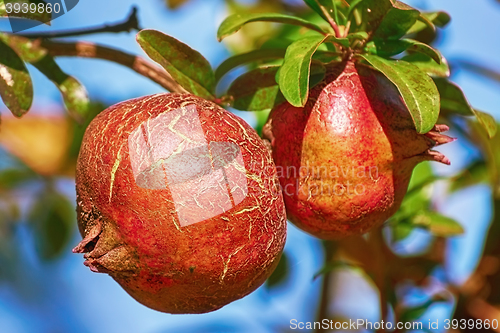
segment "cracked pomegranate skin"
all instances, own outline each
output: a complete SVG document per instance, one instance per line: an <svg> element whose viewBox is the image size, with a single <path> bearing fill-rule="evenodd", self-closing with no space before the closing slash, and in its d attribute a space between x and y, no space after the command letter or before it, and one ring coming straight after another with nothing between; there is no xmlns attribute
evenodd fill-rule
<svg viewBox="0 0 500 333"><path fill-rule="evenodd" d="M362 234L381 224L397 211L407 190L413 168L422 161L433 160L449 164L447 157L429 148L454 140L439 133L448 129L446 125L436 125L432 131L423 135L416 132L411 116L395 86L380 73L365 66L348 61L330 69L323 82L311 89L307 103L304 108L294 107L286 101L273 109L263 130L264 138L270 142L284 196L288 219L304 231L323 239L338 239L346 236Z"/></svg>
<svg viewBox="0 0 500 333"><path fill-rule="evenodd" d="M269 277L279 261L286 239L286 221L284 204L271 155L255 131L242 120L213 103L192 95L182 94L160 94L126 101L110 107L97 116L86 130L77 164L76 180L78 224L83 240L73 251L85 254L85 263L92 271L107 273L123 287L137 301L155 310L170 313L203 313L215 310L254 291Z"/></svg>

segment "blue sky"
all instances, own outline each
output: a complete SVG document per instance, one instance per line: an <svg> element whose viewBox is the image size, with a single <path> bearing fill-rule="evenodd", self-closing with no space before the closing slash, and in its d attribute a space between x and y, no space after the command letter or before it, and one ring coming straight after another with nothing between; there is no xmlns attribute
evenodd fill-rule
<svg viewBox="0 0 500 333"><path fill-rule="evenodd" d="M287 326L291 318L301 321L314 320L321 280L312 281L312 277L321 267L322 258L319 242L290 225L286 250L291 260L292 278L282 287L272 291L261 288L249 296L211 314L175 316L156 312L144 307L133 300L108 275L91 273L83 264L81 256L69 253L53 264L40 263L34 254L30 232L21 228L17 236L23 240L22 250L27 262L26 275L11 285L0 285L0 326L5 333L58 332L204 332L235 332L274 332L278 326ZM39 27L38 30L55 30L97 25L122 19L128 15L133 4L139 4L139 19L143 27L158 29L181 40L202 53L214 65L219 64L228 53L222 44L216 42L216 27L225 15L223 1L194 1L191 5L172 13L162 6L162 0L129 1L111 1L84 0L70 12L54 21L52 27ZM451 60L460 58L478 62L500 70L500 36L500 6L492 0L477 0L473 2L462 0L444 0L428 1L416 0L407 2L421 9L432 10L441 9L450 13L453 19L438 46L445 56ZM449 242L449 258L447 272L452 281L463 281L474 266L481 249L482 238L491 218L487 188L478 186L447 198L437 200L437 207L463 224L467 231L465 235ZM71 58L58 61L62 68L82 81L87 87L92 98L114 103L122 100L163 91L160 87L127 68L100 60ZM344 271L335 276L338 298L332 305L332 311L350 316L377 319L378 313L376 306L359 306L361 294L365 297L364 302L376 299L377 294L365 280L352 272ZM500 85L460 70L452 79L463 88L472 104L479 109L490 112L500 121ZM30 68L34 78L35 108L57 108L60 102L59 91L40 74ZM434 165L436 173L446 175L452 174L470 162L471 150L459 142L441 148L453 163L451 167ZM134 34L121 33L85 37L86 40L113 46L132 53L143 54L134 39ZM74 183L70 180L61 180L59 188L75 201ZM446 314L449 308L432 309L431 317ZM8 22L0 22L0 30L8 30ZM426 237L418 234L413 238L416 244ZM77 244L81 237L75 233L72 244ZM252 124L253 116L247 113L244 118ZM19 290L25 290L27 295L19 296ZM7 111L0 105L0 114ZM346 281L360 281L352 285Z"/></svg>

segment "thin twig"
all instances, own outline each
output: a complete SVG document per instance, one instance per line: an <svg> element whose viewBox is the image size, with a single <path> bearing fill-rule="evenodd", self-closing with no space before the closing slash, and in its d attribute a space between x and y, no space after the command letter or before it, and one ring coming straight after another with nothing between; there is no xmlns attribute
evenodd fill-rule
<svg viewBox="0 0 500 333"><path fill-rule="evenodd" d="M135 30L141 30L137 16L137 7L134 6L131 12L128 17L124 20L117 23L110 24L106 24L101 26L79 29L68 30L64 31L44 32L38 32L22 34L15 34L23 37L34 39L39 38L53 38L70 37L93 34L98 33L112 33L129 32Z"/></svg>
<svg viewBox="0 0 500 333"><path fill-rule="evenodd" d="M42 40L40 39L35 42L39 42L42 47L48 50L49 54L55 57L62 56L71 56L102 59L114 62L130 68L142 75L152 80L171 92L184 93L188 92L178 84L171 76L171 75L162 68L153 64L142 57L133 55L122 51L93 43L80 41L78 42L55 42L48 40Z"/></svg>
<svg viewBox="0 0 500 333"><path fill-rule="evenodd" d="M330 14L322 4L317 0L316 1L316 2L325 16L327 18L328 22L334 31L335 37L339 38L342 37L338 26L334 19L332 18Z"/></svg>
<svg viewBox="0 0 500 333"><path fill-rule="evenodd" d="M386 277L386 260L384 250L386 247L382 233L382 228L378 228L370 233L369 237L369 241L372 246L372 256L375 263L374 267L374 271L372 272L374 281L379 291L380 297L380 301L381 319L385 321L388 316L388 302L387 298ZM381 328L376 332L383 332L386 330Z"/></svg>
<svg viewBox="0 0 500 333"><path fill-rule="evenodd" d="M328 311L330 302L331 284L331 271L327 271L323 276L319 308L317 314L316 321L320 322L324 319L329 319L329 315ZM324 249L324 265L326 265L331 261L334 254L336 250L336 243L329 241L324 241L323 245ZM321 327L314 332L320 332L325 330Z"/></svg>

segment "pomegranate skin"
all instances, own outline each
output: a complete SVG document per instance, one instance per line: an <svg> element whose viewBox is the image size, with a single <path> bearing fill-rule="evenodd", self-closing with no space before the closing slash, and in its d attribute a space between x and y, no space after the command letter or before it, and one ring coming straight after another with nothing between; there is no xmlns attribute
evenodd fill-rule
<svg viewBox="0 0 500 333"><path fill-rule="evenodd" d="M107 273L123 287L137 301L155 310L170 313L203 313L213 311L254 291L268 278L277 265L285 243L286 233L285 209L274 164L270 153L255 131L241 119L209 101L188 94L160 94L126 101L110 107L97 116L86 130L77 164L76 179L78 227L84 239L73 251L85 254L85 265L95 272Z"/></svg>
<svg viewBox="0 0 500 333"><path fill-rule="evenodd" d="M283 191L288 219L304 231L323 239L338 239L346 236L362 234L381 224L397 211L407 190L413 168L421 161L433 160L449 164L447 157L429 148L454 140L439 133L448 129L446 125L438 125L429 133L422 135L416 132L411 116L395 86L380 73L365 66L348 61L330 69L323 82L311 89L307 103L304 108L294 107L286 101L273 109L263 130L264 138L269 141Z"/></svg>

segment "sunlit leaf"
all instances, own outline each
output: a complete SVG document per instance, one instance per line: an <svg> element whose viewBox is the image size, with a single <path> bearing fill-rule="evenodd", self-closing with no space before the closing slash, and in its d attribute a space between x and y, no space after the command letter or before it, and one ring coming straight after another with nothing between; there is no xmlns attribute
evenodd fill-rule
<svg viewBox="0 0 500 333"><path fill-rule="evenodd" d="M250 13L248 14L234 14L226 18L220 25L217 33L217 37L219 41L228 36L237 32L244 25L248 23L261 21L270 22L285 23L305 27L323 34L325 33L321 27L306 20L297 17L276 13Z"/></svg>
<svg viewBox="0 0 500 333"><path fill-rule="evenodd" d="M350 46L350 42L348 38L338 38L333 36L329 36L326 41L328 42L332 42L344 47L347 48Z"/></svg>
<svg viewBox="0 0 500 333"><path fill-rule="evenodd" d="M336 261L326 263L318 272L314 274L313 279L314 280L321 276L321 275L341 269L346 268L357 270L360 267L355 266L348 262L340 260L334 260Z"/></svg>
<svg viewBox="0 0 500 333"><path fill-rule="evenodd" d="M447 13L440 11L436 12L425 12L421 13L419 19L414 24L407 32L407 34L415 34L422 31L426 29L430 29L434 31L436 26L441 28L446 26L450 22L451 18Z"/></svg>
<svg viewBox="0 0 500 333"><path fill-rule="evenodd" d="M451 179L449 187L449 192L455 192L463 189L480 183L484 183L488 182L489 178L488 169L485 161L481 160L480 161L476 161L467 167L460 173L456 176Z"/></svg>
<svg viewBox="0 0 500 333"><path fill-rule="evenodd" d="M305 3L315 12L319 15L326 21L327 21L327 19L320 7L320 6L316 0L304 0Z"/></svg>
<svg viewBox="0 0 500 333"><path fill-rule="evenodd" d="M435 77L439 77L446 78L450 76L450 69L447 61L443 56L441 59L441 63L439 64L429 56L421 53L411 53L401 58L401 60L409 62L418 67L429 75Z"/></svg>
<svg viewBox="0 0 500 333"><path fill-rule="evenodd" d="M427 212L421 212L412 218L412 224L429 230L433 234L437 236L446 237L454 236L459 235L464 233L463 227L457 222L451 218L445 216L436 212L425 211Z"/></svg>
<svg viewBox="0 0 500 333"><path fill-rule="evenodd" d="M451 20L451 16L447 13L442 11L440 11L436 12L422 13L422 17L423 16L430 21L435 25L442 28L446 26Z"/></svg>
<svg viewBox="0 0 500 333"><path fill-rule="evenodd" d="M348 34L346 37L349 41L356 40L364 40L368 38L369 36L366 32L360 31L361 32L356 32Z"/></svg>
<svg viewBox="0 0 500 333"><path fill-rule="evenodd" d="M279 67L279 66L258 68L248 72L239 77L233 82L228 90L228 95L232 96L234 100L232 106L237 109L248 111L259 111L271 108L284 101L284 98L280 91L275 79L276 73Z"/></svg>
<svg viewBox="0 0 500 333"><path fill-rule="evenodd" d="M31 106L33 98L33 90L31 78L27 69L20 57L6 44L0 40L0 96L7 107L15 116L20 117L28 111Z"/></svg>
<svg viewBox="0 0 500 333"><path fill-rule="evenodd" d="M24 183L32 180L37 179L38 175L31 170L25 167L19 167L15 168L4 169L0 170L0 190L5 190L14 188Z"/></svg>
<svg viewBox="0 0 500 333"><path fill-rule="evenodd" d="M228 58L217 67L215 74L216 81L219 81L226 73L235 68L242 65L252 62L260 60L275 59L283 58L285 54L286 49L258 49L260 50L251 51L247 53L236 55Z"/></svg>
<svg viewBox="0 0 500 333"><path fill-rule="evenodd" d="M146 29L139 32L136 37L139 44L148 55L150 57L164 67L177 82L184 88L195 95L212 100L214 99L215 83L215 76L209 62L198 52L194 50L187 45L172 37L155 30Z"/></svg>
<svg viewBox="0 0 500 333"><path fill-rule="evenodd" d="M86 90L77 79L64 73L57 64L52 56L48 55L47 50L40 46L38 42L35 42L23 37L12 35L0 34L0 39L9 45L20 57L24 61L30 63L44 74L49 79L55 84L62 94L65 106L71 116L78 122L82 122L87 115L89 100Z"/></svg>
<svg viewBox="0 0 500 333"><path fill-rule="evenodd" d="M408 219L416 215L418 211L428 210L431 202L431 187L434 181L437 180L433 173L429 162L424 162L419 164L414 168L408 189L408 190L398 211L390 219L392 225L396 225L400 223L405 223L410 224Z"/></svg>
<svg viewBox="0 0 500 333"><path fill-rule="evenodd" d="M391 234L392 242L398 242L404 240L411 235L412 232L414 231L415 227L408 223L404 223L400 222L401 223L397 223L391 227Z"/></svg>
<svg viewBox="0 0 500 333"><path fill-rule="evenodd" d="M496 136L498 129L498 125L496 122L495 118L491 115L487 113L480 111L476 109L473 109L474 113L480 124L486 131L486 132L490 138L492 138Z"/></svg>
<svg viewBox="0 0 500 333"><path fill-rule="evenodd" d="M283 94L290 104L297 106L304 106L308 97L310 68L312 56L322 42L323 43L327 37L321 36L311 36L299 40L290 45L287 49L283 64L278 75L278 83Z"/></svg>
<svg viewBox="0 0 500 333"><path fill-rule="evenodd" d="M439 78L435 78L434 81L439 91L441 100L441 108L446 111L466 116L470 115L474 115L489 136L491 138L496 135L497 129L497 125L495 120L491 115L475 109L471 107L460 87L446 79Z"/></svg>
<svg viewBox="0 0 500 333"><path fill-rule="evenodd" d="M362 17L362 21L366 26L364 30L369 33L376 31L379 27L384 18L384 16L388 13L390 9L394 8L391 0L364 0L359 3L356 8L361 12Z"/></svg>
<svg viewBox="0 0 500 333"><path fill-rule="evenodd" d="M41 59L49 53L45 48L41 47L39 41L33 41L27 38L11 34L0 33L0 39L12 48L19 56L23 61L31 63L37 61Z"/></svg>
<svg viewBox="0 0 500 333"><path fill-rule="evenodd" d="M413 119L416 129L418 133L425 133L431 130L438 119L440 107L439 100L439 92L431 78L424 72L417 67L405 61L395 61L389 60L373 55L358 55L386 76L398 89Z"/></svg>
<svg viewBox="0 0 500 333"><path fill-rule="evenodd" d="M417 20L420 15L419 11L400 2L395 2L393 8L390 8L383 18L373 36L374 39L391 39L396 40L404 36Z"/></svg>
<svg viewBox="0 0 500 333"><path fill-rule="evenodd" d="M433 59L436 63L440 64L442 57L441 53L437 50L424 43L420 42L416 40L409 39L393 40L383 40L377 39L367 44L366 50L370 53L383 57L391 57L395 55L399 54L405 51L415 53L421 53Z"/></svg>
<svg viewBox="0 0 500 333"><path fill-rule="evenodd" d="M61 93L64 101L65 106L72 118L81 123L87 118L89 109L89 100L87 92L84 86L75 78L64 73L55 61L53 57L47 55L38 61L31 63L55 84Z"/></svg>

